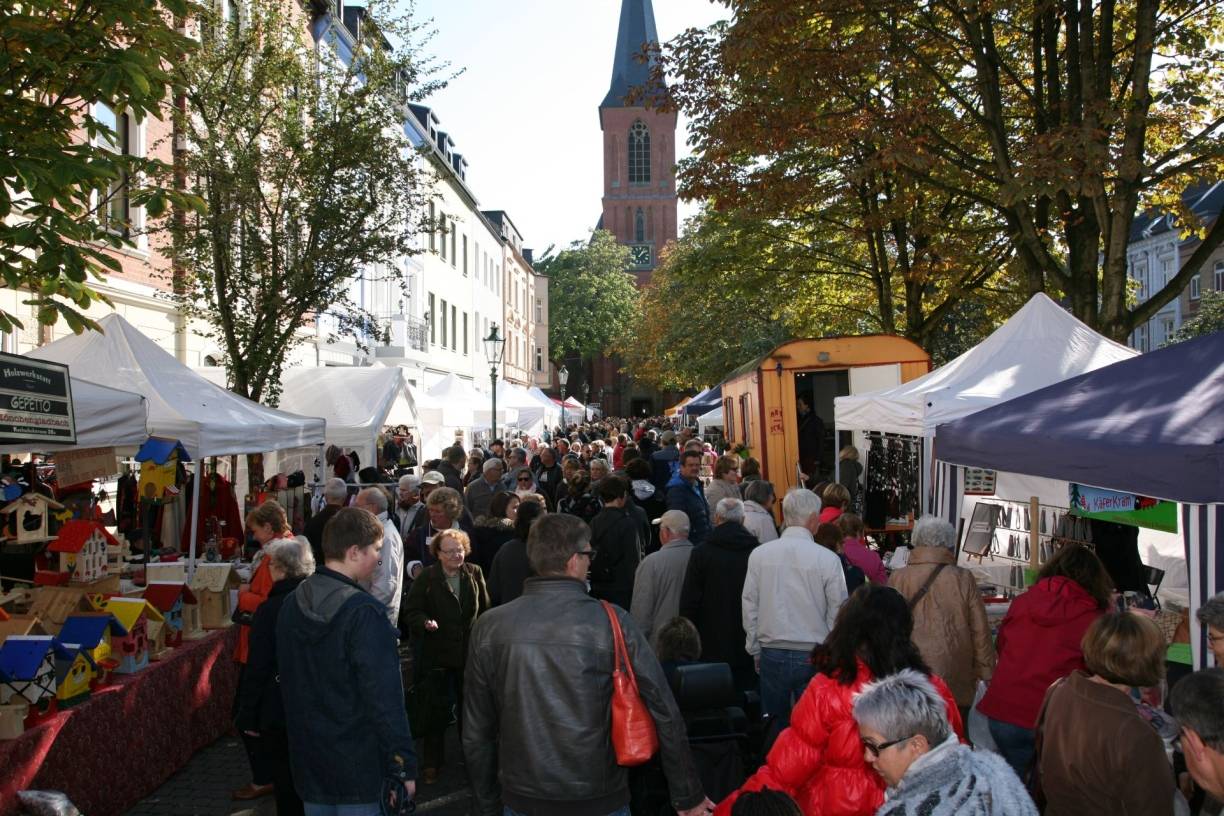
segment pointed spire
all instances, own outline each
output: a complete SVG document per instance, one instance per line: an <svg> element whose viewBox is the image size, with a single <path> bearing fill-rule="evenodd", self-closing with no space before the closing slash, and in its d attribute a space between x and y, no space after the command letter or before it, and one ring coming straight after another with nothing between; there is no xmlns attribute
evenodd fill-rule
<svg viewBox="0 0 1224 816"><path fill-rule="evenodd" d="M622 0L622 4L610 88L600 107L626 107L625 99L634 87L646 85L655 62L653 58L647 63L640 58L644 46L648 43L655 44L659 43L651 0Z"/></svg>

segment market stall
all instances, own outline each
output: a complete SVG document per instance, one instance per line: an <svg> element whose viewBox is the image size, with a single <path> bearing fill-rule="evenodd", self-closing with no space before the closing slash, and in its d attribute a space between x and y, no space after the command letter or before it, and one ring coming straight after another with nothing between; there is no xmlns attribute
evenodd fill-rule
<svg viewBox="0 0 1224 816"><path fill-rule="evenodd" d="M1224 333L1216 333L1106 366L939 426L937 511L955 525L960 518L967 468L1005 470L1064 481L1078 486L1114 492L1135 506L1147 506L1152 499L1181 503L1178 515L1189 569L1191 620L1198 632L1192 639L1197 667L1205 665L1208 653L1205 631L1196 623L1192 612L1224 586L1224 558L1218 557L1224 544Z"/></svg>
<svg viewBox="0 0 1224 816"><path fill-rule="evenodd" d="M322 419L300 416L260 405L217 386L184 365L116 313L99 320L101 331L69 336L32 351L28 357L68 364L72 370L95 372L114 387L144 397L148 409L147 426L151 435L181 442L194 462L203 458L239 454L260 454L270 451L322 445L325 438L325 423ZM190 563L194 566L199 535L200 485L203 479L193 479L190 529Z"/></svg>
<svg viewBox="0 0 1224 816"><path fill-rule="evenodd" d="M4 447L10 450L28 450L34 446L40 454L69 450L112 448L134 448L142 444L149 435L146 425L147 405L143 396L91 382L74 375L70 377L75 420L76 443L72 445L52 443L14 443Z"/></svg>
<svg viewBox="0 0 1224 816"><path fill-rule="evenodd" d="M714 409L697 417L698 430L700 435L705 436L707 432L724 427L724 414L722 406Z"/></svg>
<svg viewBox="0 0 1224 816"><path fill-rule="evenodd" d="M838 431L855 431L854 443L862 454L874 445L878 449L900 440L922 449L920 497L929 510L931 497L931 459L933 445L937 450L936 427L1066 379L1136 356L1138 352L1100 335L1040 292L985 340L948 363L924 375L892 387L834 399L835 424Z"/></svg>
<svg viewBox="0 0 1224 816"><path fill-rule="evenodd" d="M286 371L282 379L281 409L300 415L322 417L326 422L326 443L348 450L356 450L362 462L377 463L377 436L385 426L403 424L411 427L418 425L418 412L403 369L398 367L375 366L371 367L341 367L297 368Z"/></svg>
<svg viewBox="0 0 1224 816"><path fill-rule="evenodd" d="M499 381L497 385L497 404L516 413L516 418L510 425L521 432L537 437L541 436L546 426L547 409L524 387L505 381Z"/></svg>
<svg viewBox="0 0 1224 816"><path fill-rule="evenodd" d="M682 410L683 414L687 417L699 417L722 405L722 390L721 383L704 390L694 397Z"/></svg>

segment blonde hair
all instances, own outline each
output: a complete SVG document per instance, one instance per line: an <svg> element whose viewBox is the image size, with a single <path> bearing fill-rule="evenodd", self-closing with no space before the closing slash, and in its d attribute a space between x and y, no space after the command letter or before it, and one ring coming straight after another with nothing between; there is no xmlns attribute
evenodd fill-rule
<svg viewBox="0 0 1224 816"><path fill-rule="evenodd" d="M249 512L245 520L247 528L255 524L270 526L275 535L281 535L290 529L286 512L280 504L274 500L267 500Z"/></svg>
<svg viewBox="0 0 1224 816"><path fill-rule="evenodd" d="M1085 665L1089 671L1107 681L1134 687L1148 687L1157 685L1164 676L1164 663L1166 644L1158 626L1150 619L1131 612L1115 612L1100 616L1088 629L1081 642Z"/></svg>
<svg viewBox="0 0 1224 816"><path fill-rule="evenodd" d="M854 445L847 445L840 450L839 455L839 460L846 461L844 460L858 461L859 457L859 451Z"/></svg>

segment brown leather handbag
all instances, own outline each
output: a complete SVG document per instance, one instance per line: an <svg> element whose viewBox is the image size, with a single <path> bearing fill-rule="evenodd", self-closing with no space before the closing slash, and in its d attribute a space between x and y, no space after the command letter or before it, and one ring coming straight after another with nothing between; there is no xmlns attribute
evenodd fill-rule
<svg viewBox="0 0 1224 816"><path fill-rule="evenodd" d="M619 765L631 767L646 764L657 751L659 746L657 732L653 718L639 693L632 666L629 660L621 627L615 611L607 601L601 601L611 623L614 645L614 669L613 673L611 738Z"/></svg>

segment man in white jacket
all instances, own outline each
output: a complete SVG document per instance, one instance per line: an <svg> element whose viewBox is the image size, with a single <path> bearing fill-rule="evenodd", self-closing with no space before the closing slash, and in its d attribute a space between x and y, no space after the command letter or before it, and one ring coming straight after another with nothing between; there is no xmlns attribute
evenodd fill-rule
<svg viewBox="0 0 1224 816"><path fill-rule="evenodd" d="M762 712L772 716L787 715L793 703L802 693L814 672L809 657L814 646L823 642L832 629L838 610L847 597L847 589L840 559L837 555L814 541L813 534L819 524L821 501L812 491L800 488L791 490L783 500L784 530L779 538L755 548L750 556L742 597L742 607L747 652L755 657L759 674Z"/></svg>
<svg viewBox="0 0 1224 816"><path fill-rule="evenodd" d="M404 562L404 548L395 521L388 517L389 500L386 491L378 487L370 487L359 491L353 506L366 510L375 516L384 528L383 545L377 567L370 580L368 591L386 606L391 626L398 628L398 623Z"/></svg>

